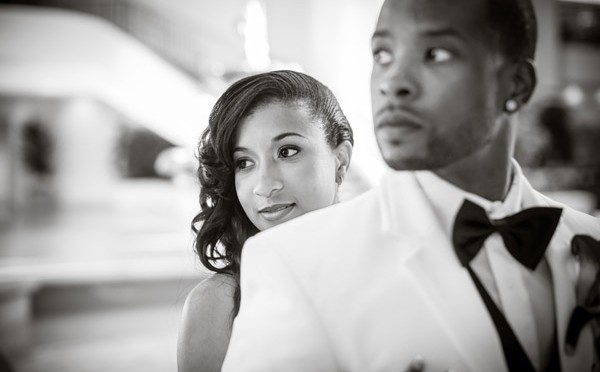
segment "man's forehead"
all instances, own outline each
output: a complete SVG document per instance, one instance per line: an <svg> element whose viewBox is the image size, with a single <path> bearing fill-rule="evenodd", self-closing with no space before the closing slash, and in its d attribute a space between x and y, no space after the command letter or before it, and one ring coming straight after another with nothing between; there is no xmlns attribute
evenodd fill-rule
<svg viewBox="0 0 600 372"><path fill-rule="evenodd" d="M450 29L456 31L462 30L469 31L474 31L482 27L486 24L486 6L487 0L386 0L383 5L377 23L377 31L381 31L388 28L395 27L400 27L417 26L415 27Z"/></svg>
<svg viewBox="0 0 600 372"><path fill-rule="evenodd" d="M382 7L391 7L404 10L431 9L433 10L440 9L456 8L463 12L468 12L477 11L477 9L484 9L488 2L488 0L384 0Z"/></svg>

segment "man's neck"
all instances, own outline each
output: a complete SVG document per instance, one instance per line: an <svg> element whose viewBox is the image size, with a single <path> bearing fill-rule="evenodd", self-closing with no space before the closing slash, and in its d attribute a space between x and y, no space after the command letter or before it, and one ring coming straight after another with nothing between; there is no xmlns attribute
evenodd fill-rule
<svg viewBox="0 0 600 372"><path fill-rule="evenodd" d="M511 125L506 125L489 145L481 149L477 152L448 166L433 171L438 176L466 191L475 194L492 201L503 200L509 191L512 175L512 159L514 144Z"/></svg>
<svg viewBox="0 0 600 372"><path fill-rule="evenodd" d="M503 200L509 190L511 181L512 165L508 160L504 165L480 168L471 166L458 168L450 167L434 170L435 174L465 191L475 194L492 201Z"/></svg>

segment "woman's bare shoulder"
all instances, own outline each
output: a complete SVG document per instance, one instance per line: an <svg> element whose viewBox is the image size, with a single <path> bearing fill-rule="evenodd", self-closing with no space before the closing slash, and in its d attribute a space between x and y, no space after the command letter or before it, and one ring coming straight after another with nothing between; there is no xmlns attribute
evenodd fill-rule
<svg viewBox="0 0 600 372"><path fill-rule="evenodd" d="M209 309L215 306L225 305L225 304L230 302L233 306L233 297L235 289L235 281L230 275L215 273L198 283L189 293L186 300L186 306L196 308L198 305L201 309L208 308Z"/></svg>
<svg viewBox="0 0 600 372"><path fill-rule="evenodd" d="M179 371L219 371L227 349L231 332L231 321L234 302L235 282L229 275L221 274L214 274L198 284L188 295L183 309L182 320L180 325L178 345L178 363Z"/></svg>

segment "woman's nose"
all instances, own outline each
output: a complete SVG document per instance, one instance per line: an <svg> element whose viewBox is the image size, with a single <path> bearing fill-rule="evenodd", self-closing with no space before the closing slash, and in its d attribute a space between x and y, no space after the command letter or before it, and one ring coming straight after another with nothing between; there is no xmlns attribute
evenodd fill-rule
<svg viewBox="0 0 600 372"><path fill-rule="evenodd" d="M253 191L255 195L268 198L272 196L275 193L283 188L283 181L281 175L276 166L265 165L265 166L260 167L259 172L258 179Z"/></svg>

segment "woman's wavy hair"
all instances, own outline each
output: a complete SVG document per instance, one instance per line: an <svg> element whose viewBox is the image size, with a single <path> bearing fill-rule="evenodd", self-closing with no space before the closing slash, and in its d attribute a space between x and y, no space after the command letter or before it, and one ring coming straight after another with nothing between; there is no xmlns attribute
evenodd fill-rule
<svg viewBox="0 0 600 372"><path fill-rule="evenodd" d="M247 239L258 232L243 210L236 193L234 176L233 149L236 133L241 121L254 112L257 108L273 102L298 105L308 110L312 119L322 127L328 144L334 149L345 140L353 144L353 132L337 100L330 89L315 79L303 73L286 70L263 73L243 78L232 84L219 98L210 113L208 126L202 134L198 145L197 154L199 165L197 173L200 184L200 212L192 219L192 229L195 234L195 250L204 266L214 272L231 275L236 284L232 317L236 316L239 309L240 294L239 279L242 246Z"/></svg>

